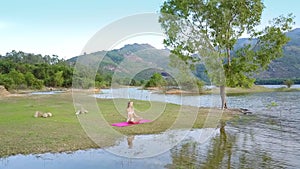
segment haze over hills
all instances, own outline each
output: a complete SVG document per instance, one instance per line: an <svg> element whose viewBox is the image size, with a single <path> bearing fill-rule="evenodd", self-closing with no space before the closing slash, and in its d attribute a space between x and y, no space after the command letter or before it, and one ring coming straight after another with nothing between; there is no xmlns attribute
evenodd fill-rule
<svg viewBox="0 0 300 169"><path fill-rule="evenodd" d="M101 62L99 68L101 72L112 73L112 74L118 72L122 77L122 74L134 74L135 78L139 79L146 79L150 77L153 72L168 68L170 61L169 57L170 51L166 49L157 49L148 44L133 44L129 45L126 45L120 49L116 49L109 51L103 51L94 53L89 55L94 55L91 57L103 57ZM287 79L300 78L300 27L287 33L287 36L291 39L284 48L284 52L283 57L275 60L270 64L268 70L265 71L259 74L256 78L265 80L270 79ZM205 72L205 68L199 64L195 70L194 74L202 80L207 81L208 79L204 72ZM248 39L239 39L236 46L241 46L246 43L250 43ZM82 55L69 59L68 62L75 63L77 59L83 57L87 57L88 55Z"/></svg>

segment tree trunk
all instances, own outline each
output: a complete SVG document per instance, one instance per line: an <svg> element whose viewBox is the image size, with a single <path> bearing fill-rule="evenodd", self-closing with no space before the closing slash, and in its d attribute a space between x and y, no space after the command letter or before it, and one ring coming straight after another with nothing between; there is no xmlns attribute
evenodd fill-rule
<svg viewBox="0 0 300 169"><path fill-rule="evenodd" d="M222 105L221 109L222 108L223 109L227 109L227 103L226 99L225 86L223 85L221 86L220 87L220 93Z"/></svg>
<svg viewBox="0 0 300 169"><path fill-rule="evenodd" d="M227 48L227 54L228 64L230 67L231 63L230 52L230 48Z"/></svg>

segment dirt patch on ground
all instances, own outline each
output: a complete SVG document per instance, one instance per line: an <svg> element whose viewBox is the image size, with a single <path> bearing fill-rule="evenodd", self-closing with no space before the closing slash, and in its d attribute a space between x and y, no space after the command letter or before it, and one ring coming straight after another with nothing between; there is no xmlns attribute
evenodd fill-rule
<svg viewBox="0 0 300 169"><path fill-rule="evenodd" d="M6 89L4 86L0 86L0 96L6 96L10 94Z"/></svg>
<svg viewBox="0 0 300 169"><path fill-rule="evenodd" d="M186 91L177 89L172 89L165 92L167 94L192 94L193 92Z"/></svg>

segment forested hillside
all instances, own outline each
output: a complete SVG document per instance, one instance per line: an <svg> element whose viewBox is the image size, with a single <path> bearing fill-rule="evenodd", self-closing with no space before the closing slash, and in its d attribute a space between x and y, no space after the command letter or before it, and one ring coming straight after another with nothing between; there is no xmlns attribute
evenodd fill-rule
<svg viewBox="0 0 300 169"><path fill-rule="evenodd" d="M118 76L118 83L126 85L130 84L130 79L128 79L129 76L133 76L132 79L139 84L143 84L147 80L149 80L152 75L156 72L163 72L162 69L169 67L169 61L170 63L169 56L170 52L167 50L159 50L155 48L148 44L129 44L131 45L126 45L120 49L116 49L109 51L102 51L75 57L68 60L67 61L69 64L74 65L78 59L82 59L88 57L93 60L97 58L101 58L101 60L97 66L99 73L111 76Z"/></svg>
<svg viewBox="0 0 300 169"><path fill-rule="evenodd" d="M269 66L268 70L263 72L258 75L257 76L258 80L263 81L261 80L265 80L265 84L267 81L276 83L276 79L280 79L278 80L281 81L284 79L299 79L300 77L300 29L298 28L299 29L295 29L292 31L287 33L287 36L291 39L288 43L284 48L284 53L283 57L273 61Z"/></svg>
<svg viewBox="0 0 300 169"><path fill-rule="evenodd" d="M170 53L168 49L161 50L155 48L147 44L133 44L126 45L122 48L109 51L100 51L95 53L84 55L74 57L68 60L59 59L59 56L53 55L51 56L47 55L43 56L39 54L35 54L13 51L7 53L3 56L0 55L0 85L4 85L8 90L15 89L40 89L44 87L71 87L74 79L76 86L73 87L86 88L92 87L95 83L95 87L109 87L113 76L119 76L118 83L126 85L141 85L146 83L155 72L163 73L170 63ZM300 83L300 30L299 28L287 33L291 40L285 45L283 57L272 61L267 70L256 75L257 80L256 84L280 84L287 79L291 79L296 83ZM86 78L90 71L88 67L84 65L80 71L74 71L75 64L78 58L88 58L92 64L94 58L96 61L99 57L103 58L99 65L94 65L97 69L96 77ZM209 83L209 79L206 74L204 65L198 65L194 71L195 75L202 80ZM240 39L236 45L238 47L246 43L254 43L246 39ZM128 74L132 74L133 77L128 78Z"/></svg>
<svg viewBox="0 0 300 169"><path fill-rule="evenodd" d="M162 50L156 49L151 46L147 44L133 44L131 45L126 45L122 48L109 51L103 51L107 53L106 54L99 67L100 71L103 73L107 73L112 74L115 72L127 72L126 67L122 66L122 69L118 65L123 62L125 58L127 59L126 63L130 65L136 64L146 65L150 63L155 63L157 67L165 68L170 62L169 57L170 52L166 49L167 50ZM286 46L285 44L284 50L283 57L282 57L271 62L268 69L265 71L261 72L254 77L257 78L256 83L263 84L282 84L283 81L287 79L292 79L299 84L300 80L300 30L299 28L287 33L287 36L291 39ZM194 73L197 77L206 82L209 83L209 79L206 74L204 65L197 65ZM151 69L151 70L138 73L135 80L143 80L148 79L155 72L160 71ZM235 48L239 48L245 44L251 43L255 43L255 41L250 41L247 39L239 39L237 45L236 43ZM75 62L77 57L75 57L69 60L71 62ZM83 55L78 57L84 57Z"/></svg>

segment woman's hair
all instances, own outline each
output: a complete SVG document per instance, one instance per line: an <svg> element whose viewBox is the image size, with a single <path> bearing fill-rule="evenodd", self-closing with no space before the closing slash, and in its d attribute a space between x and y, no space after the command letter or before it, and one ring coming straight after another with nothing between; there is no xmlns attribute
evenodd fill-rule
<svg viewBox="0 0 300 169"><path fill-rule="evenodd" d="M130 103L133 101L129 101L127 107L128 109L130 107Z"/></svg>

